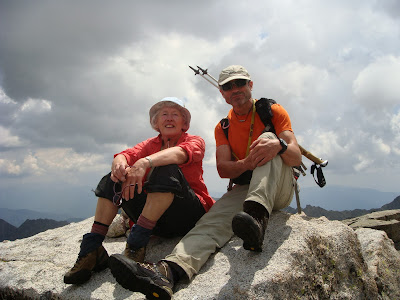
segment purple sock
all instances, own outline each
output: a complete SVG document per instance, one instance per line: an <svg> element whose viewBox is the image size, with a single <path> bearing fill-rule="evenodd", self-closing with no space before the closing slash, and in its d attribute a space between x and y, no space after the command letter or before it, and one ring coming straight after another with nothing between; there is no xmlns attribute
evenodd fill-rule
<svg viewBox="0 0 400 300"><path fill-rule="evenodd" d="M101 235L106 236L106 235L108 231L109 226L105 224L95 221L94 222L92 226L91 233L96 233Z"/></svg>
<svg viewBox="0 0 400 300"><path fill-rule="evenodd" d="M157 222L158 221L152 221L148 219L141 214L138 219L137 224L144 228L152 230L155 226Z"/></svg>

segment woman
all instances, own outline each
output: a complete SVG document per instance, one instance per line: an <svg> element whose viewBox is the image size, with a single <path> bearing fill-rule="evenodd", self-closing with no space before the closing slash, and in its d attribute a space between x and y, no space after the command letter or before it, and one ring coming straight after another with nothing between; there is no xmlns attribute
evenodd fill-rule
<svg viewBox="0 0 400 300"><path fill-rule="evenodd" d="M205 150L205 143L201 137L191 135L185 132L189 129L191 116L189 111L185 108L182 101L174 97L167 97L152 106L149 112L151 127L159 132L158 136L144 141L114 156L110 173L102 178L95 191L98 201L94 221L91 232L84 235L77 260L74 266L64 277L64 283L79 284L88 281L92 271L101 271L107 267L108 254L102 244L110 224L121 207L135 223L127 239L127 243L124 255L138 262L143 262L147 243L152 234L167 237L185 235L214 203L208 192L203 179L202 161Z"/></svg>

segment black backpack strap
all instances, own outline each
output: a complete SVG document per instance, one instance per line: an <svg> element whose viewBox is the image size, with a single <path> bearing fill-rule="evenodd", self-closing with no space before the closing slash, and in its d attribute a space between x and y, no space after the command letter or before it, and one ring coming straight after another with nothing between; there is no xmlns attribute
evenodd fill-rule
<svg viewBox="0 0 400 300"><path fill-rule="evenodd" d="M273 116L273 113L271 107L272 105L277 103L275 100L266 98L262 98L257 101L256 102L256 110L259 116L265 127L266 128L262 131L265 132L271 132L275 134L276 134L276 132L273 124L271 120ZM297 180L302 170L300 165L299 167L293 167L293 175L296 180ZM319 172L318 170L317 173Z"/></svg>
<svg viewBox="0 0 400 300"><path fill-rule="evenodd" d="M226 118L221 119L220 123L221 125L221 127L227 139L228 139L228 134L230 123L229 125L229 120L226 116Z"/></svg>
<svg viewBox="0 0 400 300"><path fill-rule="evenodd" d="M262 98L255 102L255 104L257 113L265 126L264 132L271 132L275 133L275 130L271 120L273 116L272 110L271 108L272 104L276 104L276 100L266 98Z"/></svg>
<svg viewBox="0 0 400 300"><path fill-rule="evenodd" d="M230 126L228 117L221 119L220 124L223 131L227 139L228 139L228 135L229 127ZM233 179L230 179L227 187L227 191L231 191L233 186Z"/></svg>

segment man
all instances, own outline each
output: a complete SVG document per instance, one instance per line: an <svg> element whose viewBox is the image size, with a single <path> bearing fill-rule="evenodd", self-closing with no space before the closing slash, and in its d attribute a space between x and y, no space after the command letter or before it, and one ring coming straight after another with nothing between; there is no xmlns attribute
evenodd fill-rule
<svg viewBox="0 0 400 300"><path fill-rule="evenodd" d="M255 108L255 101L252 97L253 83L246 69L235 65L226 68L221 72L218 80L220 91L226 102L232 106L228 115L229 125L228 138L224 131L225 126L220 123L215 127L217 169L221 177L234 179L235 186L218 200L213 206L182 239L165 259L155 264L146 264L136 263L121 255L113 255L110 259L110 267L113 274L121 285L129 290L142 292L150 299L171 299L174 284L181 278L186 277L190 279L200 270L211 254L221 247L235 234L242 239L244 248L253 251L262 251L265 231L271 212L289 206L293 196L295 184L291 166L298 166L301 162L301 153L291 126L290 118L287 113L279 104L273 103L270 107L273 128L263 133L265 126Z"/></svg>

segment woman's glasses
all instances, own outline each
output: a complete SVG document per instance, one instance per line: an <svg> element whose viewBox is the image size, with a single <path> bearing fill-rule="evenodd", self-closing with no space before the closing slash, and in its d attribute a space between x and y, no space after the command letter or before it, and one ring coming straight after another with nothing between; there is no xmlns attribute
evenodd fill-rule
<svg viewBox="0 0 400 300"><path fill-rule="evenodd" d="M116 184L122 185L118 182L115 182L113 188L114 193L113 200L113 204L116 206L120 207L122 203L122 195L125 189L132 186L136 186L132 184L126 186L119 192L116 191Z"/></svg>
<svg viewBox="0 0 400 300"><path fill-rule="evenodd" d="M228 91L232 89L234 85L239 88L245 86L247 84L248 80L244 79L238 79L227 82L221 86L221 87L223 91Z"/></svg>

